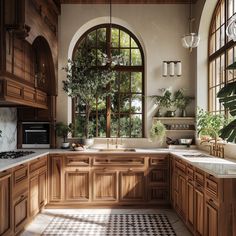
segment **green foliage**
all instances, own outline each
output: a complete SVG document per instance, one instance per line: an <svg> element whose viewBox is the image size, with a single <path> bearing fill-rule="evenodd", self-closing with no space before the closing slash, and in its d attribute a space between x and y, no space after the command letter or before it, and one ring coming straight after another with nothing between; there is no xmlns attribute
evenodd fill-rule
<svg viewBox="0 0 236 236"><path fill-rule="evenodd" d="M166 90L162 96L160 95L154 95L150 96L153 100L154 104L158 105L158 107L159 109L164 108L169 108L173 107L173 106L175 103L172 97L172 93L168 90Z"/></svg>
<svg viewBox="0 0 236 236"><path fill-rule="evenodd" d="M150 135L151 139L156 140L161 140L159 141L163 142L163 140L166 134L166 128L162 122L160 121L155 121L157 122L153 122L150 132Z"/></svg>
<svg viewBox="0 0 236 236"><path fill-rule="evenodd" d="M215 135L215 133L219 136L221 133L221 128L228 122L224 115L220 114L213 114L207 111L205 111L202 109L198 108L197 113L197 130L199 134L204 135L208 135L212 137L216 136Z"/></svg>
<svg viewBox="0 0 236 236"><path fill-rule="evenodd" d="M187 107L194 98L194 97L189 96L185 96L184 93L183 89L181 89L177 90L174 94L174 103L176 107L177 108L183 110Z"/></svg>
<svg viewBox="0 0 236 236"><path fill-rule="evenodd" d="M64 142L66 142L66 139L69 133L70 134L72 131L73 133L73 125L71 124L67 125L62 122L58 122L56 125L56 133L58 137L62 137Z"/></svg>
<svg viewBox="0 0 236 236"><path fill-rule="evenodd" d="M221 130L221 132L220 137L228 141L229 142L236 142L236 118L235 120L236 112L236 81L229 83L226 85L218 92L217 97L220 98L219 100L223 105L225 109L229 111L230 115L235 119L230 122L230 123L225 125Z"/></svg>
<svg viewBox="0 0 236 236"><path fill-rule="evenodd" d="M86 108L86 116L84 128L84 135L87 139L89 136L89 119L92 107L96 99L103 99L114 94L115 90L113 89L115 88L107 89L107 86L111 83L115 81L115 73L112 69L112 65L107 65L100 68L95 66L96 64L96 50L94 51L90 45L92 45L88 40L84 44L82 48L77 49L75 56L73 60L68 60L68 65L63 68L67 74L67 80L63 80L63 89L70 97L79 99L80 103L84 104ZM101 52L97 54L101 57L107 56Z"/></svg>

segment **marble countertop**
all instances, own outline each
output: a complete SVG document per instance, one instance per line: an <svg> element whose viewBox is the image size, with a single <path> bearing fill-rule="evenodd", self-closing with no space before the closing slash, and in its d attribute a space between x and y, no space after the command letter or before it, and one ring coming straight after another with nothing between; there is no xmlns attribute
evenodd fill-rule
<svg viewBox="0 0 236 236"><path fill-rule="evenodd" d="M194 166L202 170L219 178L236 178L236 160L224 159L211 156L204 152L200 150L194 149L179 149L181 150L175 149L161 148L151 149L143 149L139 148L134 152L130 152L118 151L114 152L108 151L102 151L102 152L97 149L88 149L84 151L75 151L59 149L28 149L34 151L34 153L26 156L15 159L0 159L0 172L16 166L36 159L44 155L51 154L61 153L80 154L118 154L126 155L137 154L141 153L148 154L169 153L174 155L179 158L184 160ZM204 157L198 157L199 154L204 154Z"/></svg>

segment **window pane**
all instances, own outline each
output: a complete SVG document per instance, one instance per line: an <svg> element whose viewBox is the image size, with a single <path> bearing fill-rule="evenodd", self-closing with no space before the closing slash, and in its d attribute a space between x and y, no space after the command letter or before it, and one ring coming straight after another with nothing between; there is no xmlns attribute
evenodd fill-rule
<svg viewBox="0 0 236 236"><path fill-rule="evenodd" d="M118 112L119 104L119 95L117 92L115 95L111 96L111 111L114 112Z"/></svg>
<svg viewBox="0 0 236 236"><path fill-rule="evenodd" d="M138 137L142 137L142 115L140 115L134 114L136 115L131 115L131 137L138 138Z"/></svg>
<svg viewBox="0 0 236 236"><path fill-rule="evenodd" d="M141 93L142 91L142 73L140 72L132 72L131 75L131 92Z"/></svg>
<svg viewBox="0 0 236 236"><path fill-rule="evenodd" d="M219 85L220 83L221 70L220 65L220 58L221 57L217 58L216 63L216 85Z"/></svg>
<svg viewBox="0 0 236 236"><path fill-rule="evenodd" d="M118 128L119 130L119 116L117 115L111 115L111 137L118 137L119 132Z"/></svg>
<svg viewBox="0 0 236 236"><path fill-rule="evenodd" d="M210 55L214 53L215 51L215 33L211 36L210 41Z"/></svg>
<svg viewBox="0 0 236 236"><path fill-rule="evenodd" d="M120 75L120 92L122 93L126 93L130 92L130 73L128 72L121 72Z"/></svg>
<svg viewBox="0 0 236 236"><path fill-rule="evenodd" d="M80 137L83 136L84 132L85 122L85 114L81 114L77 116L76 115L75 125L76 129L75 130L75 135L76 137Z"/></svg>
<svg viewBox="0 0 236 236"><path fill-rule="evenodd" d="M106 49L104 48L100 48L102 49L98 49L97 52L97 65L99 66L103 65L104 61L104 54L106 54Z"/></svg>
<svg viewBox="0 0 236 236"><path fill-rule="evenodd" d="M113 28L112 29L112 47L119 47L119 29Z"/></svg>
<svg viewBox="0 0 236 236"><path fill-rule="evenodd" d="M228 20L233 14L233 0L228 0Z"/></svg>
<svg viewBox="0 0 236 236"><path fill-rule="evenodd" d="M130 111L130 95L128 94L129 95L125 94L120 94L120 112L125 113L129 113Z"/></svg>
<svg viewBox="0 0 236 236"><path fill-rule="evenodd" d="M225 23L225 3L226 2L222 1L221 6L221 25Z"/></svg>
<svg viewBox="0 0 236 236"><path fill-rule="evenodd" d="M120 137L130 137L130 119L129 115L121 115L120 120Z"/></svg>
<svg viewBox="0 0 236 236"><path fill-rule="evenodd" d="M106 115L102 114L99 114L98 117L98 127L97 129L98 133L98 137L106 137Z"/></svg>
<svg viewBox="0 0 236 236"><path fill-rule="evenodd" d="M131 38L131 47L134 48L138 48L138 46L134 40L135 39Z"/></svg>
<svg viewBox="0 0 236 236"><path fill-rule="evenodd" d="M218 11L216 15L216 31L220 26L220 22L221 20L220 15L220 11Z"/></svg>
<svg viewBox="0 0 236 236"><path fill-rule="evenodd" d="M130 47L130 36L125 32L121 30L120 33L120 47Z"/></svg>
<svg viewBox="0 0 236 236"><path fill-rule="evenodd" d="M101 28L97 30L97 47L101 48L105 48L106 44L106 28Z"/></svg>
<svg viewBox="0 0 236 236"><path fill-rule="evenodd" d="M121 49L120 52L121 57L122 56L124 63L124 65L129 66L130 64L130 49Z"/></svg>
<svg viewBox="0 0 236 236"><path fill-rule="evenodd" d="M224 24L221 28L221 38L220 47L223 47L225 43L225 26Z"/></svg>
<svg viewBox="0 0 236 236"><path fill-rule="evenodd" d="M132 95L131 102L131 112L134 113L142 113L142 95L138 94L134 94L136 95Z"/></svg>
<svg viewBox="0 0 236 236"><path fill-rule="evenodd" d="M96 30L92 31L92 32L88 34L87 38L87 42L90 46L91 44L91 47L95 47L96 45Z"/></svg>
<svg viewBox="0 0 236 236"><path fill-rule="evenodd" d="M131 49L131 65L137 66L142 64L141 54L139 49Z"/></svg>
<svg viewBox="0 0 236 236"><path fill-rule="evenodd" d="M220 30L219 28L216 32L216 49L217 51L220 47L221 38L220 37Z"/></svg>

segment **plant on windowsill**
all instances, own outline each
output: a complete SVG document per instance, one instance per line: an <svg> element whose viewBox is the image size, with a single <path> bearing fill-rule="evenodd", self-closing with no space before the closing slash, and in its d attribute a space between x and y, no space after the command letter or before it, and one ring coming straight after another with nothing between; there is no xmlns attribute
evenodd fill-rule
<svg viewBox="0 0 236 236"><path fill-rule="evenodd" d="M181 115L182 117L186 117L186 107L190 104L193 99L194 101L194 97L190 96L185 96L184 93L183 89L181 89L177 90L174 94L174 101L176 108L180 109L181 111Z"/></svg>
<svg viewBox="0 0 236 236"><path fill-rule="evenodd" d="M56 122L56 133L57 137L59 137L63 138L63 143L62 141L61 147L62 149L66 149L70 147L70 143L67 140L68 135L72 133L73 131L73 125L71 124L67 125L62 122L58 122L57 124Z"/></svg>
<svg viewBox="0 0 236 236"><path fill-rule="evenodd" d="M163 108L165 108L167 109L166 116L172 117L175 116L174 101L172 97L172 93L168 90L166 90L163 95L154 95L150 96L154 102L158 107L158 109L156 115L157 116L161 116L161 112L159 111Z"/></svg>
<svg viewBox="0 0 236 236"><path fill-rule="evenodd" d="M166 128L164 124L160 121L156 121L154 122L153 122L150 132L150 137L152 141L160 141L161 145L163 142L164 138L166 134Z"/></svg>
<svg viewBox="0 0 236 236"><path fill-rule="evenodd" d="M115 86L109 86L115 82L115 73L111 68L116 65L114 61L102 66L96 66L97 57L99 57L101 61L104 57L104 54L98 50L98 55L96 55L96 49L94 52L88 39L81 48L76 51L75 56L73 60L68 60L67 66L63 68L66 71L67 75L66 74L67 80L63 80L63 89L70 97L78 99L79 102L85 106L85 119L83 127L75 127L75 129L79 130L83 129L83 134L79 141L82 144L88 146L93 144L92 134L90 132L90 124L91 126L90 117L93 105L95 100L101 100L115 93Z"/></svg>

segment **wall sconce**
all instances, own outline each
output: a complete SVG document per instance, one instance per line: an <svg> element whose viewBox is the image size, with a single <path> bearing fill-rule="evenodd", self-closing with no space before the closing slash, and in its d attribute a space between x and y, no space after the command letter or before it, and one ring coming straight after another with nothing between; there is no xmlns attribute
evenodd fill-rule
<svg viewBox="0 0 236 236"><path fill-rule="evenodd" d="M182 65L181 61L163 61L163 65L162 74L163 77L167 77L169 75L170 77L174 77L176 75L178 77L180 77L182 74Z"/></svg>

